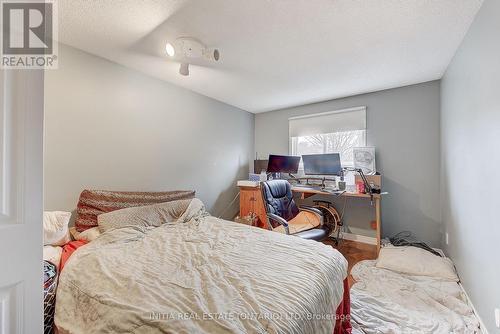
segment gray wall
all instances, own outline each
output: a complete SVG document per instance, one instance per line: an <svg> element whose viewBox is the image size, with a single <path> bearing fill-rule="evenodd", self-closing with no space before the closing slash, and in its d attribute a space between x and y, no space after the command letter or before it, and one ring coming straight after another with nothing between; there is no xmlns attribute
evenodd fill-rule
<svg viewBox="0 0 500 334"><path fill-rule="evenodd" d="M455 263L462 281L478 312L490 333L499 333L494 324L494 308L500 308L500 245L499 191L500 185L496 169L500 164L500 47L499 39L500 25L500 0L486 0L442 80L442 116L441 120L442 148L442 197L444 226L449 235L449 245L445 246L445 250Z"/></svg>
<svg viewBox="0 0 500 334"><path fill-rule="evenodd" d="M73 210L76 206L79 194L85 188L145 191L183 189L194 189L213 214L219 214L229 203L237 193L236 180L248 177L249 161L253 161L254 115L206 97L144 75L116 64L61 44L59 70L46 71L45 82L45 209L50 210ZM226 216L230 216L238 211L236 203Z"/></svg>
<svg viewBox="0 0 500 334"><path fill-rule="evenodd" d="M376 146L377 169L383 174L383 189L391 193L383 198L383 235L389 236L403 230L410 230L418 237L434 246L440 246L441 241L439 181L440 151L439 139L440 85L438 81L426 83L292 108L258 114L255 118L255 148L261 158L267 157L269 153L287 154L289 145L288 130L288 117L329 111L358 106L367 106L367 144ZM358 199L349 200L346 219L351 231L358 234L373 236L374 232L369 229L369 221L373 219L372 210Z"/></svg>

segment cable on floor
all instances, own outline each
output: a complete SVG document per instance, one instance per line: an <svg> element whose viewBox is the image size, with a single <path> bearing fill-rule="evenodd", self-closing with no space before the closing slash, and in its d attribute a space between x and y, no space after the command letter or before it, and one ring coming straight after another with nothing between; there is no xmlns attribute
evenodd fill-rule
<svg viewBox="0 0 500 334"><path fill-rule="evenodd" d="M441 257L441 254L436 251L429 246L425 243L419 240L415 237L414 237L410 231L402 231L389 238L390 241L393 246L411 246L421 248L430 252L433 254Z"/></svg>

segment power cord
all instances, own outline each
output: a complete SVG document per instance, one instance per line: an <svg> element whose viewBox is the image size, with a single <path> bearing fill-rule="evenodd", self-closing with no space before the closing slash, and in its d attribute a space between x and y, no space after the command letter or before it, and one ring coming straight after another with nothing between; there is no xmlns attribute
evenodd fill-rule
<svg viewBox="0 0 500 334"><path fill-rule="evenodd" d="M340 247L341 243L344 239L343 235L344 231L346 228L346 224L344 221L344 215L346 211L348 199L347 196L344 196L344 201L339 219L342 224L339 228L339 231L337 241L337 246Z"/></svg>
<svg viewBox="0 0 500 334"><path fill-rule="evenodd" d="M342 208L342 212L340 216L340 221L342 222L346 208L347 204L347 200L348 200L347 196L344 196L344 203Z"/></svg>
<svg viewBox="0 0 500 334"><path fill-rule="evenodd" d="M240 196L240 192L238 192L234 198L229 204L220 214L217 218L222 219L222 217L226 212L234 203L239 196Z"/></svg>
<svg viewBox="0 0 500 334"><path fill-rule="evenodd" d="M389 238L390 241L393 246L411 246L420 248L428 251L437 256L441 256L441 254L436 251L429 246L425 243L419 240L415 237L414 237L410 231L402 231L393 236Z"/></svg>

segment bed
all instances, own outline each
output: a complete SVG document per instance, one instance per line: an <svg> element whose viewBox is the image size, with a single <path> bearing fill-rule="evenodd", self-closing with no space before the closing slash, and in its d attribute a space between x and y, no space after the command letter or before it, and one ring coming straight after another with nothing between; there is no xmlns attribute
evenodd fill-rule
<svg viewBox="0 0 500 334"><path fill-rule="evenodd" d="M216 218L209 215L198 198L153 205L137 210L121 210L122 214L108 214L110 219L99 220L99 229L104 231L99 237L77 250L65 264L59 278L55 318L55 323L60 333L312 333L317 334L334 332L339 305L345 305L348 292L344 287L347 275L347 261L338 251L321 243L289 236ZM336 334L349 327L349 314L343 322L337 320ZM148 213L148 209L169 211Z"/></svg>

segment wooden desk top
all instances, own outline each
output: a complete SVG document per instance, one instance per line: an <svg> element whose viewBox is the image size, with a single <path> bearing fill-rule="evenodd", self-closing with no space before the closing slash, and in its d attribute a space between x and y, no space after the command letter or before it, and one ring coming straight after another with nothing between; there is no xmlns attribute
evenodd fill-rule
<svg viewBox="0 0 500 334"><path fill-rule="evenodd" d="M307 198L314 195L327 195L336 196L336 194L329 192L320 190L320 189L304 186L294 185L291 190L296 193L301 193L303 199ZM256 190L260 188L258 182L253 183L251 182L239 184L240 189ZM366 194L345 192L338 196L344 196L354 198L365 198L370 199L370 194ZM373 199L380 199L382 195L378 194L373 194Z"/></svg>
<svg viewBox="0 0 500 334"><path fill-rule="evenodd" d="M336 194L304 186L292 186L292 191L298 193L300 193L304 194L304 198L310 197L310 196L319 194L320 195L332 195L336 196ZM367 194L345 192L338 196L344 196L358 198L365 198L369 199L371 196ZM382 196L379 194L373 194L373 198L379 198Z"/></svg>

